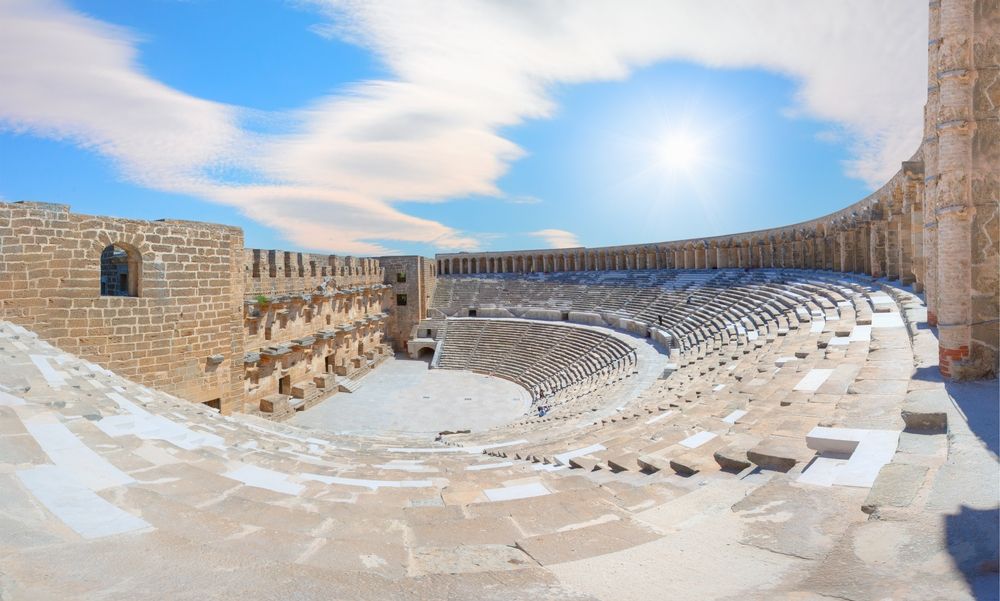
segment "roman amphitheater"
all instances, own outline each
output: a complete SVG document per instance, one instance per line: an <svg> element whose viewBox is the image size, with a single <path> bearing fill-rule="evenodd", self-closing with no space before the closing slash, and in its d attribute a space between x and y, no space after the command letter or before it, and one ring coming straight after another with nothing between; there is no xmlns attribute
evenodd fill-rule
<svg viewBox="0 0 1000 601"><path fill-rule="evenodd" d="M994 0L931 0L928 91L923 142L881 189L833 214L804 223L722 237L614 247L358 258L245 248L240 228L182 221L141 221L76 214L65 204L0 202L0 599L327 599L582 600L741 599L996 599L998 587L998 287L1000 283L1000 5Z"/></svg>

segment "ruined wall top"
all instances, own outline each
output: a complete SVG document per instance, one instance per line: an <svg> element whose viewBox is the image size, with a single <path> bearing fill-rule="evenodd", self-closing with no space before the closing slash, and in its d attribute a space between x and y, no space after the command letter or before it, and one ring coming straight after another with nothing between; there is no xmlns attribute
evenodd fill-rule
<svg viewBox="0 0 1000 601"><path fill-rule="evenodd" d="M477 252L438 253L434 258L441 260L468 258L515 257L527 255L550 256L578 253L596 253L600 254L660 250L672 251L696 248L727 248L737 246L753 246L823 237L854 228L866 222L878 220L889 220L893 214L898 214L902 200L902 189L908 179L923 176L922 152L918 150L910 160L903 162L901 169L880 188L858 201L833 213L798 223L771 228L730 234L669 241L643 243L598 247L575 247L523 250Z"/></svg>
<svg viewBox="0 0 1000 601"><path fill-rule="evenodd" d="M384 276L384 270L377 259L356 257L306 253L279 250L246 248L244 252L244 291L247 298L259 295L272 296L286 294L308 293L320 286L344 288L382 284Z"/></svg>

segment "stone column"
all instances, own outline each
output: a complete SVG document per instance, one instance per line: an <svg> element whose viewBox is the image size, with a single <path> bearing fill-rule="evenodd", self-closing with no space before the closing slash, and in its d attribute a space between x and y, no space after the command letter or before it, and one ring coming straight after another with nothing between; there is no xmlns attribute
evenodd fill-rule
<svg viewBox="0 0 1000 601"><path fill-rule="evenodd" d="M937 246L939 280L937 320L939 332L939 367L944 376L958 378L973 375L976 369L966 365L970 355L973 286L971 277L973 200L971 187L972 143L976 123L972 111L974 72L972 58L973 0L943 0L940 5L940 51L938 55L937 76L940 89L936 128L938 134L937 163L939 174L935 212L938 223Z"/></svg>
<svg viewBox="0 0 1000 601"><path fill-rule="evenodd" d="M845 272L853 272L857 271L858 233L857 228L852 226L842 233L842 240L841 251L843 256L842 263L842 270Z"/></svg>
<svg viewBox="0 0 1000 601"><path fill-rule="evenodd" d="M925 281L923 247L923 221L922 192L923 162L903 162L903 170L905 178L904 191L904 215L909 218L909 222L906 226L908 233L906 237L910 240L909 274L907 274L905 264L903 268L903 282L912 284L916 292L921 292Z"/></svg>
<svg viewBox="0 0 1000 601"><path fill-rule="evenodd" d="M901 243L900 236L900 228L902 201L902 190L897 186L893 186L891 193L891 199L888 205L886 236L886 277L890 280L899 280L901 271L900 262Z"/></svg>
<svg viewBox="0 0 1000 601"><path fill-rule="evenodd" d="M991 2L980 0L975 4L971 49L972 71L969 75L972 87L971 115L975 126L971 130L970 200L972 205L971 224L972 253L971 260L971 289L970 330L971 339L969 362L964 368L963 377L984 377L992 371L994 377L1000 370L1000 325L997 320L1000 315L1000 241L1000 168L1000 122L997 118L997 92L1000 87L1000 56L998 52L1000 36L1000 7L995 0Z"/></svg>
<svg viewBox="0 0 1000 601"><path fill-rule="evenodd" d="M885 277L886 273L886 222L881 219L871 221L870 226L869 246L870 268L869 274L876 278Z"/></svg>
<svg viewBox="0 0 1000 601"><path fill-rule="evenodd" d="M856 238L855 264L854 271L870 275L872 270L872 266L871 262L872 254L870 247L871 241L871 222L867 221L861 221L857 227Z"/></svg>

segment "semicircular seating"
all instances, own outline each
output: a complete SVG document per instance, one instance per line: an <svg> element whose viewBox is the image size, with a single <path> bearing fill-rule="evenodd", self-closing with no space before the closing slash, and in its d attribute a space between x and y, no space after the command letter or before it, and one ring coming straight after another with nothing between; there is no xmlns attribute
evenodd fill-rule
<svg viewBox="0 0 1000 601"><path fill-rule="evenodd" d="M584 385L594 388L628 374L636 359L635 348L614 335L582 327L521 320L483 319L451 319L443 331L443 344L438 366L447 369L462 369L504 378L519 384L530 392L535 403Z"/></svg>
<svg viewBox="0 0 1000 601"><path fill-rule="evenodd" d="M0 322L0 549L3 598L191 598L275 597L377 599L521 599L648 598L651 590L671 598L696 589L703 598L774 598L810 592L842 597L842 565L870 572L870 587L887 586L912 597L932 589L949 598L961 598L967 586L957 569L944 573L901 570L903 559L859 558L850 550L884 531L884 523L864 521L865 513L893 503L894 527L913 540L909 553L932 553L939 543L922 537L924 501L946 459L947 434L903 433L902 402L911 389L934 390L932 383L914 383L908 320L919 319L919 300L900 291L890 296L862 281L805 272L747 279L726 296L703 285L655 293L694 296L721 309L700 310L684 301L668 319L677 341L666 377L651 380L626 403L603 411L554 412L475 434L451 436L439 443L393 436L336 436L242 415L226 416L134 383L52 347L21 327ZM703 558L722 557L739 568L741 577L710 581ZM493 332L509 327L493 320L447 319L448 336L466 327ZM878 495L881 486L916 490L909 500ZM498 369L484 352L462 368ZM536 282L516 284L523 297L541 299ZM523 326L533 333L568 325L539 322ZM540 372L537 361L526 361L517 378ZM872 462L911 474L882 476ZM910 462L893 459L897 439ZM619 291L623 297L644 294L654 302L646 289ZM558 302L575 307L564 287ZM825 452L854 443L851 453ZM846 597L859 599L875 589L867 588ZM626 320L643 315L638 304Z"/></svg>

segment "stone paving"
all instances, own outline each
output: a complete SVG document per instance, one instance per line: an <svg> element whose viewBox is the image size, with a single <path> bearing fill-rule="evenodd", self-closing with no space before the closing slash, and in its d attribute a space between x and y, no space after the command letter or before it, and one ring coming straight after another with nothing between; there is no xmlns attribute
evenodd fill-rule
<svg viewBox="0 0 1000 601"><path fill-rule="evenodd" d="M373 434L388 433L432 438L443 430L467 430L478 431L509 422L523 415L530 405L530 396L525 389L505 379L462 371L428 369L428 362L420 360L407 360L402 354L383 362L376 373L365 378L361 386L351 394L338 394L303 412L297 413L288 423L346 434Z"/></svg>

